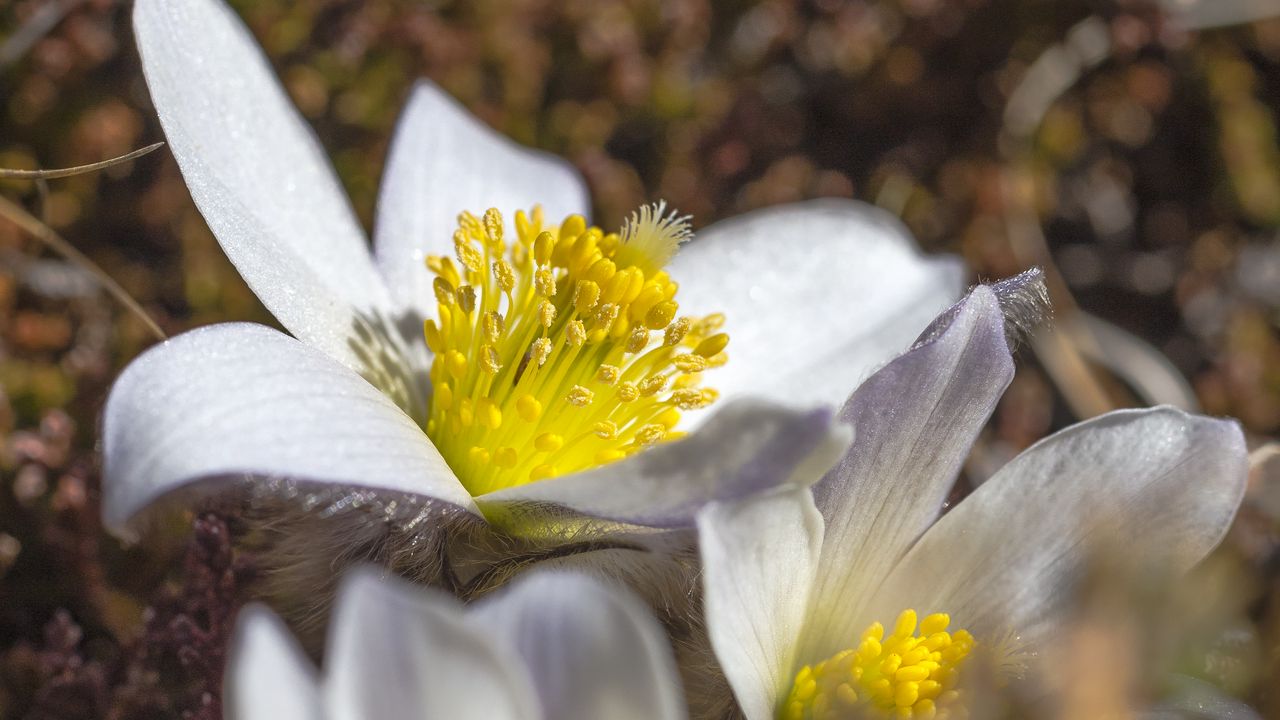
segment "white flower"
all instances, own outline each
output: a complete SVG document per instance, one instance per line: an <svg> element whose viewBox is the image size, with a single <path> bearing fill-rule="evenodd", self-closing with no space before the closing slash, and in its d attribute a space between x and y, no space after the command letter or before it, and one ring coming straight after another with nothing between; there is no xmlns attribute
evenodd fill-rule
<svg viewBox="0 0 1280 720"><path fill-rule="evenodd" d="M326 650L323 674L319 676L280 620L263 606L251 605L241 613L230 649L223 702L228 720L367 720L375 718L447 718L451 720L682 720L686 715L669 645L659 625L635 598L610 590L578 574L538 571L511 584L497 595L466 608L451 597L395 579L382 579L365 567L348 575L340 592Z"/></svg>
<svg viewBox="0 0 1280 720"><path fill-rule="evenodd" d="M560 268L559 314L546 313L531 290L503 322L487 317L513 282L526 282L546 259L530 259L539 230L548 228L562 253L590 209L582 178L563 161L516 146L483 126L428 82L416 85L392 142L378 208L372 255L329 163L240 21L220 0L138 0L133 17L146 78L166 136L197 206L244 279L293 337L253 324L224 324L198 329L148 351L125 371L110 394L104 421L104 513L109 526L123 533L144 509L182 489L186 498L251 486L327 504L332 512L363 502L401 520L451 508L521 532L549 516L552 531L567 535L565 517L593 517L633 526L690 527L701 503L817 476L837 455L848 435L813 404L842 396L959 294L962 273L955 258L923 258L893 218L854 202L813 202L759 212L710 227L665 265L682 312L699 319L721 311L734 338L728 363L707 371L723 406L688 419L689 438L633 453L648 442L672 437L673 406L706 404L715 392L681 400L668 390L651 397L654 414L625 428L577 418L567 426L630 443L590 455L588 445L574 447L576 466L558 469L535 454L569 451L574 437L546 438L517 423L538 416L538 433L555 435L553 416L609 390L587 386L535 395L539 408L514 394L489 406L482 368L510 388L544 348L505 340L506 355L481 344L529 318L566 318L577 280L596 275ZM617 264L674 293L653 269L687 232L685 222L645 210L624 231L623 241L645 257ZM725 360L714 342L704 358L661 356L666 368L682 357L689 374ZM449 309L478 307L447 337L437 299ZM480 268L453 281L459 266L428 259L456 254ZM571 322L552 327L547 349L573 336ZM503 280L499 258L508 257L520 278ZM423 341L423 321L438 351L434 359ZM658 312L670 338L678 322ZM620 455L629 457L591 470L589 465ZM603 304L591 309L591 323L606 315ZM461 241L467 250L454 248L462 210Z"/></svg>
<svg viewBox="0 0 1280 720"><path fill-rule="evenodd" d="M1013 374L996 289L980 287L935 323L913 347L858 387L841 414L858 432L845 456L814 489L785 489L768 496L709 505L699 517L708 627L713 648L748 719L845 717L852 712L899 717L943 717L965 702L955 681L974 644L984 648L1014 676L1035 670L1035 660L1057 640L1072 575L1091 548L1123 549L1135 563L1182 572L1202 559L1223 538L1244 492L1247 462L1242 435L1236 423L1190 415L1171 408L1119 411L1067 428L1026 450L940 519L939 512L972 443Z"/></svg>

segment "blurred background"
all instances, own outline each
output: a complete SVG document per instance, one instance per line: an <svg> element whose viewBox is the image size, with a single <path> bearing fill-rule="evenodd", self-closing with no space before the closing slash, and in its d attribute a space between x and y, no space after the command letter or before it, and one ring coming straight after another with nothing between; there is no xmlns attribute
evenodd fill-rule
<svg viewBox="0 0 1280 720"><path fill-rule="evenodd" d="M1240 419L1257 451L1250 495L1226 544L1205 570L1211 581L1150 598L1103 562L1081 599L1082 638L1103 638L1080 662L1081 679L1101 656L1128 668L1158 656L1159 676L1138 678L1108 700L1107 685L1063 713L1085 718L1129 700L1161 701L1192 687L1230 709L1232 696L1280 718L1280 619L1277 588L1280 486L1262 448L1280 429L1280 22L1280 2L1149 0L473 0L233 0L327 149L367 228L393 123L415 77L429 76L502 133L569 158L588 178L599 223L610 228L641 203L664 198L703 225L750 209L815 197L855 197L899 214L926 251L960 253L978 278L1001 278L1035 264L1046 267L1057 312L1055 331L1023 347L1015 380L967 466L957 498L1027 445L1070 422L1117 407L1166 402ZM0 291L0 718L216 718L223 648L234 610L253 594L254 558L235 547L236 520L209 514L182 519L169 541L124 548L99 528L97 423L110 383L122 366L157 339L144 321L107 295L93 275L49 247L49 229L101 266L167 334L226 319L273 323L223 255L192 204L172 158L164 150L97 172L43 181L1 177ZM0 3L0 169L60 168L98 162L163 139L143 82L129 23L129 3L115 0L8 0ZM1117 593L1155 612L1094 615ZM1119 637L1162 638L1162 645L1106 645Z"/></svg>

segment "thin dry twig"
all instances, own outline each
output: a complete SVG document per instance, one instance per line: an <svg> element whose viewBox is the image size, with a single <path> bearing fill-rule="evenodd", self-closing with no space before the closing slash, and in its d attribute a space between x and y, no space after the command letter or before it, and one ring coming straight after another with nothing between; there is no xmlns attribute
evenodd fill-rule
<svg viewBox="0 0 1280 720"><path fill-rule="evenodd" d="M17 179L44 180L67 177L96 171L122 164L149 154L163 146L164 142L157 142L124 155L95 163L68 168L40 170L25 170L0 168L0 179Z"/></svg>
<svg viewBox="0 0 1280 720"><path fill-rule="evenodd" d="M109 294L138 317L159 340L167 339L166 334L133 297L103 270L46 224L9 199L0 196L0 215L35 237L68 260L93 275Z"/></svg>

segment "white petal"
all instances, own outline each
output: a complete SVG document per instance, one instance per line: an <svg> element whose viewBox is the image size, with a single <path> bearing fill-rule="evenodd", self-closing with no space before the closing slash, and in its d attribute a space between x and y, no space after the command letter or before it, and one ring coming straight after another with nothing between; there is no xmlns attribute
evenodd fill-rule
<svg viewBox="0 0 1280 720"><path fill-rule="evenodd" d="M855 441L841 460L814 490L817 504L826 521L826 536L805 639L803 661L819 661L856 642L864 628L857 625L860 610L900 558L934 521L973 443L1013 375L1014 367L1006 342L1001 308L990 288L979 286L925 334L928 338L872 376L853 394L840 416L856 429Z"/></svg>
<svg viewBox="0 0 1280 720"><path fill-rule="evenodd" d="M207 492L234 486L230 481L251 477L298 479L424 495L468 509L475 509L467 493L420 428L387 398L354 373L313 348L271 329L250 324L223 324L197 329L149 350L128 367L112 389L104 415L104 515L107 525L122 532L126 522L158 498L198 480L209 480L197 489Z"/></svg>
<svg viewBox="0 0 1280 720"><path fill-rule="evenodd" d="M731 336L728 364L709 374L708 381L726 397L739 394L763 396L798 405L839 402L873 370L907 347L937 313L961 297L962 267L957 257L923 257L899 222L882 210L858 202L823 200L761 210L710 226L680 250L667 268L680 287L681 312L700 315L721 310L727 317L726 330Z"/></svg>
<svg viewBox="0 0 1280 720"><path fill-rule="evenodd" d="M315 670L282 621L262 605L248 605L240 613L229 651L224 684L224 704L228 720L319 720L323 718Z"/></svg>
<svg viewBox="0 0 1280 720"><path fill-rule="evenodd" d="M772 719L782 697L789 691L796 671L795 653L823 539L823 522L807 489L791 489L734 503L715 503L697 517L702 558L706 619L712 646L747 720Z"/></svg>
<svg viewBox="0 0 1280 720"><path fill-rule="evenodd" d="M1155 568L1183 571L1202 559L1223 537L1243 496L1248 462L1241 430L1234 422L1210 419L1163 407L1149 410L1118 411L1072 426L1030 447L934 525L900 563L878 594L864 620L891 618L908 606L922 613L949 612L954 626L967 627L979 641L1017 635L1019 647L1036 648L1057 628L1061 604L1070 598L1069 583L1090 551L1123 551L1129 558Z"/></svg>
<svg viewBox="0 0 1280 720"><path fill-rule="evenodd" d="M574 167L554 156L520 146L491 129L428 80L418 82L401 117L388 156L378 203L375 236L377 263L393 293L403 305L416 308L423 314L434 307L430 275L423 262L427 254L453 255L452 237L460 210L479 215L492 206L500 210L507 221L507 233L514 233L514 212L542 205L547 223L558 224L564 216L577 213L589 217L590 205L584 182Z"/></svg>
<svg viewBox="0 0 1280 720"><path fill-rule="evenodd" d="M361 720L377 718L413 718L461 720L532 720L543 717L528 674L508 645L498 643L467 624L462 605L449 596L393 578L379 578L373 570L365 568L348 575L340 592L328 646L325 677L326 706L335 720Z"/></svg>
<svg viewBox="0 0 1280 720"><path fill-rule="evenodd" d="M170 148L178 162L192 196L229 258L264 304L294 334L355 368L348 342L355 311L386 309L390 299L371 259L364 236L321 147L280 86L268 62L239 18L220 0L138 0L134 13L135 33L148 86Z"/></svg>
<svg viewBox="0 0 1280 720"><path fill-rule="evenodd" d="M662 628L639 601L576 573L540 571L518 581L491 600L487 600L472 609L469 619L477 631L513 645L532 675L546 717L567 720L678 720L686 716L670 646Z"/></svg>
<svg viewBox="0 0 1280 720"><path fill-rule="evenodd" d="M826 410L796 411L770 403L743 398L717 411L711 420L682 440L661 444L629 458L599 468L479 496L475 499L491 522L530 533L539 514L551 518L553 532L563 535L566 521L561 508L586 517L657 528L692 527L697 510L710 501L734 499L788 484L808 486L822 477L849 444L849 429L835 423ZM538 513L540 505L549 512Z"/></svg>

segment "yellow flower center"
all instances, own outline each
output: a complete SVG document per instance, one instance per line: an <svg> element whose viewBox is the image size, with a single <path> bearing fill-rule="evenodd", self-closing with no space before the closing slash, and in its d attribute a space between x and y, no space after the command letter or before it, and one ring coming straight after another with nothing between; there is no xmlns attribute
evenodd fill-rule
<svg viewBox="0 0 1280 720"><path fill-rule="evenodd" d="M780 711L782 720L833 720L856 717L935 718L965 717L957 682L960 667L974 646L974 638L965 629L947 633L950 617L940 613L927 616L917 625L917 613L909 608L898 616L892 633L886 638L882 624L876 621L864 632L857 648L842 651L815 665L806 665L797 674L790 692Z"/></svg>
<svg viewBox="0 0 1280 720"><path fill-rule="evenodd" d="M677 286L662 269L680 242L691 236L686 219L667 213L661 203L637 211L619 233L605 233L573 214L556 226L544 226L541 208L515 214L515 239L507 240L500 211L491 208L480 218L463 211L453 238L456 258L430 256L426 264L433 272L438 318L424 323L425 339L434 356L431 371L433 389L427 433L473 496L605 464L680 435L675 429L682 411L704 408L718 397L713 389L700 387L702 371L724 364L728 335L716 332L725 319L719 313L700 318L678 317Z"/></svg>

